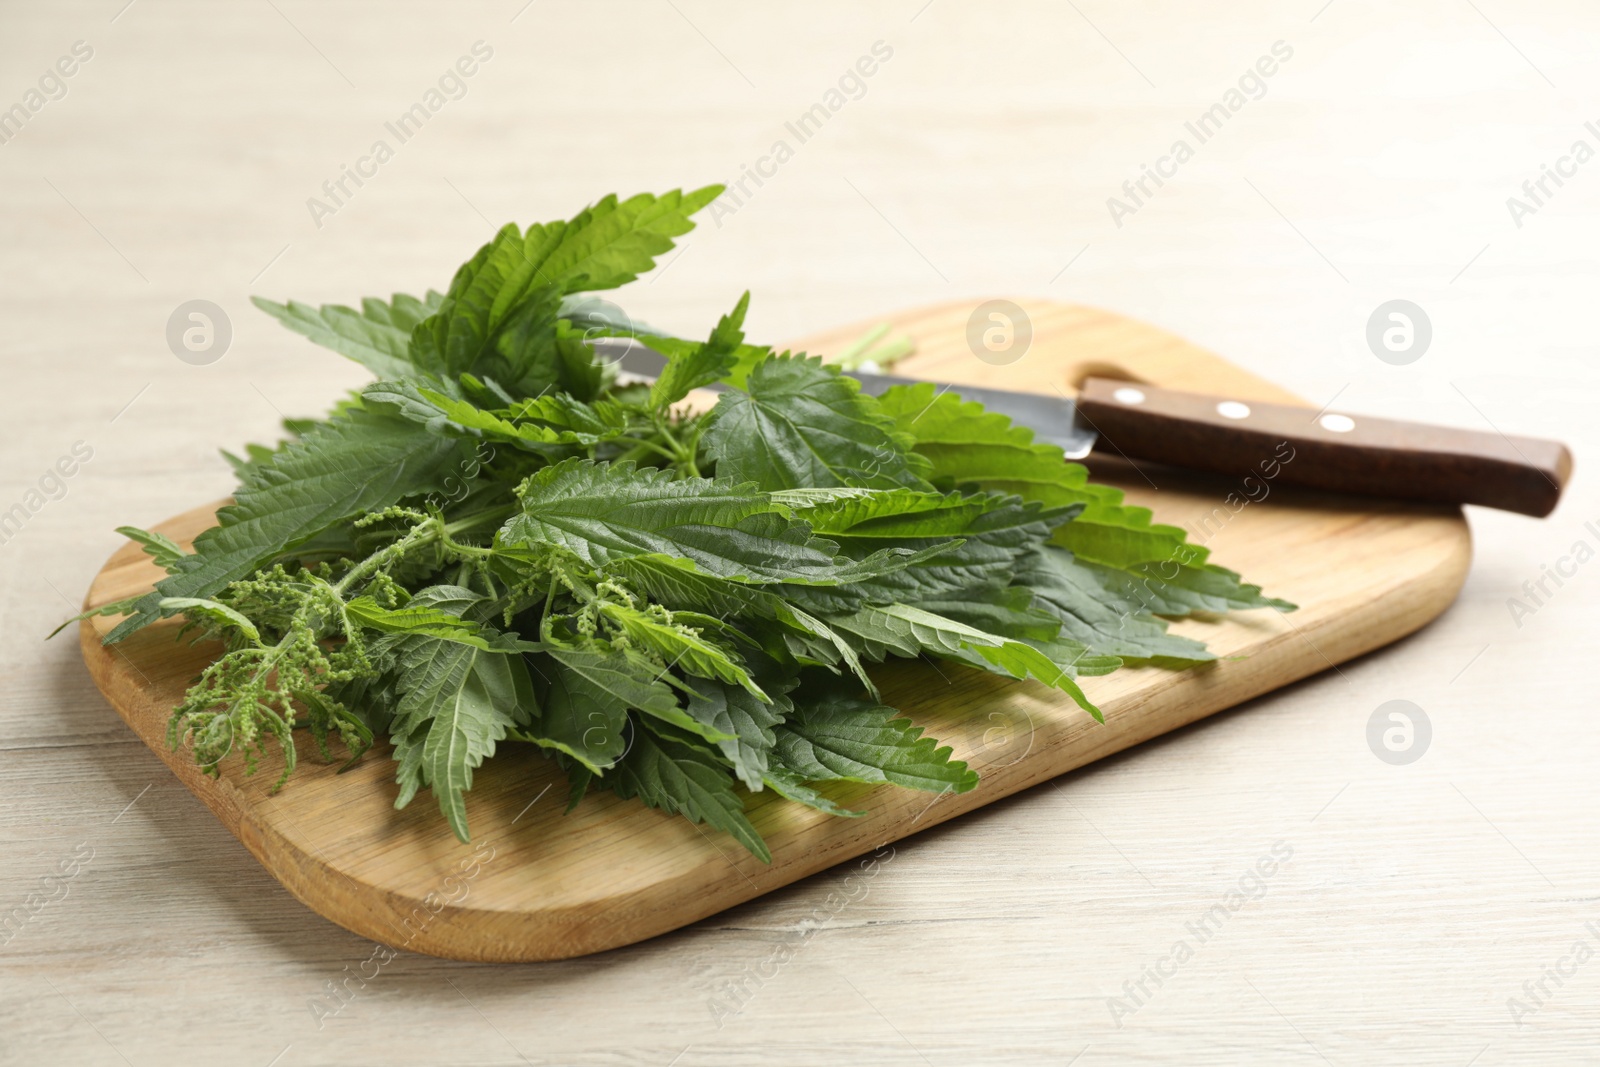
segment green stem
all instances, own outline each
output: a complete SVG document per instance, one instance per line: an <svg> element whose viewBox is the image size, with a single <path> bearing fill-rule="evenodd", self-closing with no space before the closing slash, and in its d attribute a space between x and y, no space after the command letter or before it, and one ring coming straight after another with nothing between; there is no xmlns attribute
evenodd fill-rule
<svg viewBox="0 0 1600 1067"><path fill-rule="evenodd" d="M486 558L493 555L493 547L482 547L465 544L454 540L446 534L441 537L441 543L453 552L480 558Z"/></svg>
<svg viewBox="0 0 1600 1067"><path fill-rule="evenodd" d="M623 436L612 440L634 446L633 450L644 449L653 452L666 459L676 461L678 457L676 453L649 440Z"/></svg>
<svg viewBox="0 0 1600 1067"><path fill-rule="evenodd" d="M483 524L485 519L490 519L493 525L499 525L516 512L514 507L503 505L480 510L444 524L445 535L450 536Z"/></svg>
<svg viewBox="0 0 1600 1067"><path fill-rule="evenodd" d="M414 547L446 536L444 525L436 521L429 521L414 528L399 540L371 555L353 567L347 574L331 587L341 598L354 582L369 575L392 560L403 555Z"/></svg>

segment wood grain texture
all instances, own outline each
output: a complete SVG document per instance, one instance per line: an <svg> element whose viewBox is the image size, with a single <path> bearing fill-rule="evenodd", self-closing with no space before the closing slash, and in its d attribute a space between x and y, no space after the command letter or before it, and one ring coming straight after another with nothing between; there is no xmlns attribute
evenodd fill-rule
<svg viewBox="0 0 1600 1067"><path fill-rule="evenodd" d="M1483 505L1540 518L1553 512L1572 473L1573 456L1559 441L1325 411L1306 406L1256 402L1244 404L1241 398L1152 387L1132 389L1112 378L1089 379L1077 399L1077 413L1101 433L1100 446L1129 457L1223 472L1252 469L1258 456L1272 455L1281 443L1293 461L1271 466L1278 483L1404 500Z"/></svg>
<svg viewBox="0 0 1600 1067"><path fill-rule="evenodd" d="M752 801L750 818L772 846L773 863L765 866L724 837L607 793L592 794L563 816L564 775L528 747L510 745L478 772L468 801L475 845L457 843L426 797L397 813L392 765L379 750L344 775L317 761L309 739L301 737L301 770L275 795L272 760L250 778L231 760L214 781L164 742L169 711L216 647L174 645L175 619L109 649L99 642L116 620L97 617L80 624L84 659L101 690L131 726L290 892L314 910L364 937L434 955L480 961L547 960L598 952L672 930L1393 641L1432 620L1455 598L1470 562L1470 537L1458 509L1354 504L1348 499L1276 491L1258 503L1236 479L1213 479L1161 467L1145 473L1108 461L1096 471L1162 520L1194 525L1193 539L1213 545L1214 559L1302 606L1290 619L1265 610L1177 628L1205 640L1222 660L1197 670L1129 669L1083 683L1107 719L1097 725L1059 692L954 666L894 664L877 672L886 701L950 744L983 775L967 795L936 797L897 788L855 788L844 795L869 815L855 820L832 818L764 793ZM1166 333L1104 311L1032 301L1033 345L1017 361L998 367L975 358L965 339L970 303L941 305L897 315L890 321L917 340L919 354L902 366L906 374L1010 388L1069 392L1090 372L1262 401L1287 399L1284 392ZM146 590L159 573L132 543L115 553L87 594L88 607ZM183 543L213 522L214 504L177 517L157 528ZM862 331L856 325L799 341L794 347L825 354Z"/></svg>

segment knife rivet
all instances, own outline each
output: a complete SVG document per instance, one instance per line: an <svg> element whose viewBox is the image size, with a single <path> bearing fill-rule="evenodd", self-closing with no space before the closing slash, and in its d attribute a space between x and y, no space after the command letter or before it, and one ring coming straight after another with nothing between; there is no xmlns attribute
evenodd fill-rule
<svg viewBox="0 0 1600 1067"><path fill-rule="evenodd" d="M1319 424L1326 430L1338 433L1346 433L1354 429L1355 423L1353 419L1346 415L1330 413L1321 417Z"/></svg>
<svg viewBox="0 0 1600 1067"><path fill-rule="evenodd" d="M1236 401L1221 401L1216 408L1218 414L1230 419L1243 419L1250 415L1250 408L1246 404Z"/></svg>
<svg viewBox="0 0 1600 1067"><path fill-rule="evenodd" d="M1113 393L1114 399L1123 404L1136 405L1144 402L1146 398L1145 394L1140 390L1132 387L1119 387Z"/></svg>

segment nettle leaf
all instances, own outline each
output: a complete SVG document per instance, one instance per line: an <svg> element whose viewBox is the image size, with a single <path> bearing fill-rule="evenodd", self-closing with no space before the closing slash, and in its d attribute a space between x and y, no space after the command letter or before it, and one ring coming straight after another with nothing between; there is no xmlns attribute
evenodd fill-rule
<svg viewBox="0 0 1600 1067"><path fill-rule="evenodd" d="M498 648L476 621L461 617L460 613L417 601L400 608L386 609L370 596L361 596L346 602L344 608L346 618L352 625L384 634L418 635L464 644L486 651ZM472 602L483 599L473 595Z"/></svg>
<svg viewBox="0 0 1600 1067"><path fill-rule="evenodd" d="M1168 561L1139 563L1123 568L1110 568L1082 559L1088 568L1097 572L1107 589L1114 591L1127 602L1143 604L1150 613L1175 617L1268 607L1284 612L1296 610L1296 605L1286 600L1265 596L1259 586L1244 583L1237 572L1209 563L1199 567L1178 565Z"/></svg>
<svg viewBox="0 0 1600 1067"><path fill-rule="evenodd" d="M500 414L517 423L538 422L557 430L569 431L585 439L585 443L597 443L610 438L615 431L628 425L628 412L615 401L603 399L590 404L559 393L517 400Z"/></svg>
<svg viewBox="0 0 1600 1067"><path fill-rule="evenodd" d="M640 323L615 316L579 316L580 320L590 323L585 334L591 338L624 338L637 341L671 361L693 357L704 342L662 334ZM744 342L734 347L730 367L719 380L725 384L742 389L746 385L750 372L759 364L773 357L773 351L770 346Z"/></svg>
<svg viewBox="0 0 1600 1067"><path fill-rule="evenodd" d="M1167 632L1167 623L1150 615L1150 606L1119 591L1114 576L1121 572L1080 564L1068 551L1050 545L1023 556L1015 580L1031 592L1037 605L1051 611L1061 623L1062 634L1082 643L1094 652L1137 661L1150 661L1173 666L1215 660L1215 656L1200 641Z"/></svg>
<svg viewBox="0 0 1600 1067"><path fill-rule="evenodd" d="M787 510L750 486L697 478L677 478L669 471L572 459L535 473L518 490L522 511L503 526L498 539L509 545L551 544L566 549L591 566L604 566L618 557L658 554L690 560L698 567L717 576L755 582L814 582L829 584L841 580L830 544L812 538L805 524L794 521Z"/></svg>
<svg viewBox="0 0 1600 1067"><path fill-rule="evenodd" d="M412 608L432 608L478 623L488 622L500 613L500 603L494 598L457 584L439 583L425 586L412 595L405 607ZM495 641L496 646L509 649L516 643L509 640L509 635L501 634Z"/></svg>
<svg viewBox="0 0 1600 1067"><path fill-rule="evenodd" d="M146 597L141 594L115 601L87 610L64 620L46 636L47 640L54 637L72 624L92 618L127 615L136 611L141 601Z"/></svg>
<svg viewBox="0 0 1600 1067"><path fill-rule="evenodd" d="M784 798L833 816L854 818L864 816L867 812L846 809L822 793L809 786L801 775L782 766L769 766L763 777L763 783Z"/></svg>
<svg viewBox="0 0 1600 1067"><path fill-rule="evenodd" d="M495 338L493 348L473 365L476 373L510 390L507 397L554 396L587 402L595 399L608 379L606 365L588 343L588 333L571 328L547 293L541 293L539 300L523 312L512 317Z"/></svg>
<svg viewBox="0 0 1600 1067"><path fill-rule="evenodd" d="M396 689L398 700L390 726L401 789L394 806L404 808L422 786L429 786L458 839L469 841L464 795L471 787L472 773L511 729L529 722L537 708L526 667L518 656L486 651L454 640L410 634L393 646L399 673Z"/></svg>
<svg viewBox="0 0 1600 1067"><path fill-rule="evenodd" d="M1020 551L1047 541L1053 528L1072 516L1074 508L1047 508L1015 497L989 493L968 495L907 490L830 489L777 492L773 498L797 508L797 513L811 523L814 531L839 545L841 553L856 559L889 549L923 554L918 562L899 571L851 587L851 591L870 601L914 600L949 593L995 579L1005 582Z"/></svg>
<svg viewBox="0 0 1600 1067"><path fill-rule="evenodd" d="M535 672L542 685L538 686L540 714L527 731L518 738L567 754L595 774L610 767L625 750L629 729L628 702L591 678L592 668L606 659L604 653L589 652L536 663ZM664 699L671 699L670 690L663 690Z"/></svg>
<svg viewBox="0 0 1600 1067"><path fill-rule="evenodd" d="M616 405L593 407L565 396L526 399L500 411L485 410L464 399L458 399L412 381L373 383L362 392L364 400L392 408L401 416L426 426L431 432L507 442L536 451L545 451L554 446L590 446L619 436L625 427L625 417Z"/></svg>
<svg viewBox="0 0 1600 1067"><path fill-rule="evenodd" d="M479 361L491 350L498 333L515 322L554 321L559 308L560 291L554 280L540 271L541 263L554 243L543 227L531 227L526 238L515 224L508 224L457 271L438 311L416 326L411 341L417 367L447 381L478 369Z"/></svg>
<svg viewBox="0 0 1600 1067"><path fill-rule="evenodd" d="M750 676L737 652L702 636L701 631L661 607L655 612L609 601L599 604L598 613L623 633L634 646L647 649L664 664L664 669L675 668L700 678L719 680L742 687L758 700L769 701L769 697Z"/></svg>
<svg viewBox="0 0 1600 1067"><path fill-rule="evenodd" d="M832 538L848 535L894 539L913 537L950 537L959 535L974 519L1002 505L1006 498L988 494L943 493L905 488L881 489L848 486L828 488L802 488L772 492L773 499L800 512L816 533Z"/></svg>
<svg viewBox="0 0 1600 1067"><path fill-rule="evenodd" d="M849 642L781 594L790 595L801 586L761 587L718 578L699 569L692 561L657 554L613 559L603 573L617 575L677 613L688 610L710 613L720 619L737 618L746 630L755 620L772 620L776 627L755 627L759 635L779 634L777 651L791 658L798 656L808 665L833 666L843 663L872 692L877 692ZM850 609L857 605L858 597L845 602Z"/></svg>
<svg viewBox="0 0 1600 1067"><path fill-rule="evenodd" d="M610 194L575 217L565 228L559 246L554 249L545 265L547 272L562 282L565 292L605 290L621 286L654 268L656 258L675 247L673 239L695 228L689 218L717 198L725 188L720 185L712 185L687 193L677 190L661 195L639 194L622 201Z"/></svg>
<svg viewBox="0 0 1600 1067"><path fill-rule="evenodd" d="M437 311L444 301L444 294L430 288L422 299L403 294L393 294L390 301L386 302L378 298L363 298L361 312L362 316L371 322L389 326L408 335L419 324Z"/></svg>
<svg viewBox="0 0 1600 1067"><path fill-rule="evenodd" d="M997 581L966 588L947 598L924 598L916 601L915 607L970 626L983 632L1016 640L1047 642L1058 637L1061 623L1054 613L1034 606L1032 591L1017 585L1006 586Z"/></svg>
<svg viewBox="0 0 1600 1067"><path fill-rule="evenodd" d="M632 731L627 713L632 708L674 723L686 718L671 688L663 680L661 670L638 655L633 656L597 640L586 647L547 646L539 662L542 714L529 730L527 739L570 755L598 774L607 771L626 750Z"/></svg>
<svg viewBox="0 0 1600 1067"><path fill-rule="evenodd" d="M911 437L896 430L893 421L880 410L876 399L860 392L859 383L813 357L783 355L764 360L751 371L742 391L723 393L711 413L703 441L707 453L716 460L718 477L753 482L768 491L813 487L847 486L929 488L920 473L927 467L910 456Z"/></svg>
<svg viewBox="0 0 1600 1067"><path fill-rule="evenodd" d="M744 338L742 327L751 294L746 291L732 312L722 318L706 342L671 356L651 389L650 402L652 408L661 411L682 400L691 391L711 384L723 378L733 367Z"/></svg>
<svg viewBox="0 0 1600 1067"><path fill-rule="evenodd" d="M240 457L223 450L218 450L232 467L241 487L252 487L263 483L261 472L269 468L274 456L283 451L291 439L303 437L310 433L325 420L285 417L281 424L288 437L271 447L248 441L244 447L245 456ZM358 394L352 394L349 398L337 402L326 418L331 419L350 410L362 408Z"/></svg>
<svg viewBox="0 0 1600 1067"><path fill-rule="evenodd" d="M901 429L915 438L915 450L932 462L935 481L955 485L976 485L987 490L1013 494L1053 506L1080 504L1083 508L1072 524L1077 534L1094 538L1092 544L1104 554L1097 558L1110 565L1176 557L1185 562L1204 562L1205 549L1184 543L1184 531L1173 526L1151 526L1149 509L1122 506L1120 490L1088 483L1086 467L1066 461L1059 446L1033 443L1033 431L952 392L937 394L932 382L888 389L879 400ZM1105 527L1084 535L1082 527Z"/></svg>
<svg viewBox="0 0 1600 1067"><path fill-rule="evenodd" d="M764 588L723 578L705 571L688 559L660 553L612 557L603 568L603 574L620 578L631 588L641 591L651 599L674 611L699 611L718 617L776 618L787 609L781 596Z"/></svg>
<svg viewBox="0 0 1600 1067"><path fill-rule="evenodd" d="M1054 532L1053 540L1085 563L1130 572L1135 580L1150 579L1179 614L1218 609L1189 606L1201 603L1229 604L1234 607L1272 607L1288 611L1287 602L1261 597L1259 588L1243 586L1234 572L1206 563L1206 548L1189 543L1182 528L1153 523L1150 509L1124 505L1121 490L1089 483L1087 470L1080 464L1066 462L1060 447L1033 443L1033 432L952 393L938 394L931 383L892 387L879 399L898 427L915 438L915 451L932 462L932 479L941 486L974 485L987 490L1016 495L1051 506L1082 505L1082 512Z"/></svg>
<svg viewBox="0 0 1600 1067"><path fill-rule="evenodd" d="M918 600L915 607L999 638L1026 645L1040 652L1052 667L1068 669L1070 677L1105 675L1123 666L1120 658L1098 652L1063 630L1061 620L1050 606L1039 601L1031 590L1021 585L1003 586L994 582L959 592L946 599ZM968 647L951 657L1016 678L1034 677L1051 684L1052 671L1028 654L1013 663L995 659L996 653ZM1085 708L1097 716L1094 708Z"/></svg>
<svg viewBox="0 0 1600 1067"><path fill-rule="evenodd" d="M411 356L411 334L417 323L437 311L444 298L440 293L429 291L426 300L396 293L388 303L372 297L363 299L361 311L341 305L314 306L297 301L281 304L259 297L251 298L256 306L276 318L286 327L365 366L380 378L398 378L414 371Z"/></svg>
<svg viewBox="0 0 1600 1067"><path fill-rule="evenodd" d="M170 574L179 568L189 553L163 534L144 530L133 526L116 527L116 532L139 544L155 564Z"/></svg>
<svg viewBox="0 0 1600 1067"><path fill-rule="evenodd" d="M662 332L637 319L613 303L601 297L577 293L564 296L561 307L561 317L590 339L601 337L618 337L635 338ZM692 340L683 342L692 346Z"/></svg>
<svg viewBox="0 0 1600 1067"><path fill-rule="evenodd" d="M531 227L524 236L515 225L508 225L459 270L438 312L414 329L411 341L414 361L421 370L446 383L465 376L493 381L510 395L535 396L555 389L581 400L593 399L604 378L603 370L583 337L560 320L563 282L546 270L546 258L560 246L564 223Z"/></svg>
<svg viewBox="0 0 1600 1067"><path fill-rule="evenodd" d="M192 619L204 619L220 627L236 629L251 642L259 642L260 634L254 623L232 607L212 600L188 597L167 597L160 600L158 606L162 612L170 614L181 613L188 615Z"/></svg>
<svg viewBox="0 0 1600 1067"><path fill-rule="evenodd" d="M317 426L276 453L236 495L234 503L218 510L218 525L202 532L194 541L194 553L177 562L182 569L158 583L156 591L140 601L140 610L113 629L104 640L112 644L160 617L161 598L209 598L270 560L298 547L334 523L393 505L404 498L439 490L444 480L468 457L463 441L428 433L424 427L389 413L353 409Z"/></svg>
<svg viewBox="0 0 1600 1067"><path fill-rule="evenodd" d="M711 754L673 739L657 736L648 730L640 730L631 748L603 782L625 799L637 798L651 807L683 815L694 823L704 823L728 833L764 862L771 862L770 850L745 815L743 804L725 767Z"/></svg>
<svg viewBox="0 0 1600 1067"><path fill-rule="evenodd" d="M875 698L879 695L875 684L865 671L856 647L844 635L799 608L791 604L787 613L779 619L790 627L785 635L797 658L804 656L813 658L817 665L832 666L842 662L862 684L868 693Z"/></svg>
<svg viewBox="0 0 1600 1067"><path fill-rule="evenodd" d="M497 353L504 365L499 374L488 374L510 389L515 383L532 396L541 361L555 350L549 333L558 319L562 297L574 291L606 289L622 285L653 267L655 257L673 248L673 238L694 228L688 217L716 197L722 187L712 186L686 196L677 190L659 197L644 193L622 202L610 195L569 221L530 225L525 233L516 224L508 224L458 270L438 312L420 325L411 338L417 365L444 378L481 371L491 353Z"/></svg>
<svg viewBox="0 0 1600 1067"><path fill-rule="evenodd" d="M724 756L732 764L735 774L751 791L759 791L769 770L769 754L775 744L774 728L783 722L791 704L780 692L775 700L764 701L741 686L711 682L695 682L689 691L685 709L693 718L728 736L716 744Z"/></svg>
<svg viewBox="0 0 1600 1067"><path fill-rule="evenodd" d="M894 709L870 702L829 695L812 700L798 699L790 720L775 728L775 755L783 768L802 781L842 780L869 783L889 783L932 792L967 792L977 784L978 775L963 762L951 759L951 751L903 718Z"/></svg>
<svg viewBox="0 0 1600 1067"><path fill-rule="evenodd" d="M1056 662L1038 648L1022 640L997 635L917 607L904 604L866 606L849 615L830 616L827 620L835 629L858 638L869 656L881 658L888 653L913 658L926 653L984 668L1021 680L1031 678L1064 692L1099 721L1103 717L1075 683L1076 667L1074 661Z"/></svg>

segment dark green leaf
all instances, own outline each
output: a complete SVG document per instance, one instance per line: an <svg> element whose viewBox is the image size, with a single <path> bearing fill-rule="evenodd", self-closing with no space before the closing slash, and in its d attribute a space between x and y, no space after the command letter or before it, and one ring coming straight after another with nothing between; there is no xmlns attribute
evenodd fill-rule
<svg viewBox="0 0 1600 1067"><path fill-rule="evenodd" d="M1038 605L1051 611L1062 623L1062 633L1088 646L1092 651L1131 660L1153 661L1168 665L1197 663L1216 659L1199 641L1167 632L1167 623L1150 615L1148 605L1118 592L1117 571L1081 564L1062 548L1049 546L1023 556L1017 576L1018 583L1031 591Z"/></svg>
<svg viewBox="0 0 1600 1067"><path fill-rule="evenodd" d="M683 815L692 822L706 824L729 833L761 861L771 863L770 851L745 815L743 803L726 768L709 753L641 729L629 751L603 781L624 799L636 797L651 807Z"/></svg>
<svg viewBox="0 0 1600 1067"><path fill-rule="evenodd" d="M753 791L761 790L763 777L768 771L768 754L775 744L773 728L782 722L790 705L788 699L780 694L774 702L764 702L740 686L707 681L693 683L685 706L689 715L719 732L732 735L716 743L742 782Z"/></svg>
<svg viewBox="0 0 1600 1067"><path fill-rule="evenodd" d="M464 795L470 788L473 769L494 753L496 744L509 730L530 721L537 711L527 671L519 656L488 652L457 641L423 636L405 636L394 649L399 666L398 701L390 727L401 788L395 807L405 807L420 787L429 786L459 840L469 841Z"/></svg>
<svg viewBox="0 0 1600 1067"><path fill-rule="evenodd" d="M911 437L898 431L873 398L859 392L859 383L814 358L784 355L760 362L749 375L744 392L730 391L719 398L703 440L707 453L716 460L718 477L753 482L768 491L802 488L842 486L928 488L918 471L926 467L910 459Z"/></svg>
<svg viewBox="0 0 1600 1067"><path fill-rule="evenodd" d="M523 508L501 529L500 540L513 545L548 543L568 550L591 566L604 566L615 558L652 554L688 559L710 574L754 582L837 582L839 568L827 543L812 539L806 526L791 519L787 510L750 486L697 478L676 478L668 471L574 459L535 473L518 491Z"/></svg>
<svg viewBox="0 0 1600 1067"><path fill-rule="evenodd" d="M840 779L868 783L889 783L936 792L967 792L977 784L978 775L963 762L951 759L951 748L941 746L904 718L897 718L895 709L865 701L829 696L813 701L799 700L789 721L776 728L776 754L783 767L804 781Z"/></svg>

